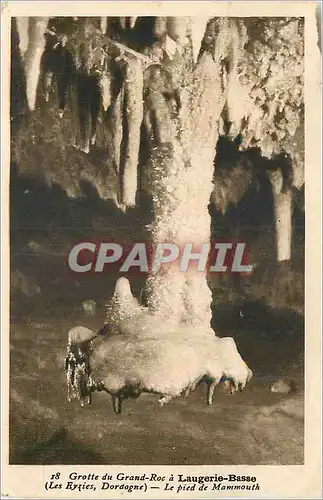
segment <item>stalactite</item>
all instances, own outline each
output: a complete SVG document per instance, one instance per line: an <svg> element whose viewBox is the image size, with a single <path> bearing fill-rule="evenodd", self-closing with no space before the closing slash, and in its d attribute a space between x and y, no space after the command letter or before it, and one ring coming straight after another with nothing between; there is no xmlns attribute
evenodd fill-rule
<svg viewBox="0 0 323 500"><path fill-rule="evenodd" d="M111 73L107 70L109 69L105 69L99 79L99 86L101 97L103 109L105 113L111 104L111 97L112 99L111 90L111 82L112 78Z"/></svg>
<svg viewBox="0 0 323 500"><path fill-rule="evenodd" d="M273 172L269 172L268 176L272 186L274 206L275 223L276 233L276 244L277 260L278 262L290 260L291 256L292 223L292 194L291 189L283 190L283 177L280 171L278 170Z"/></svg>
<svg viewBox="0 0 323 500"><path fill-rule="evenodd" d="M27 51L29 39L29 17L17 17L16 19L18 35L19 35L19 48L22 59L24 59L26 51Z"/></svg>
<svg viewBox="0 0 323 500"><path fill-rule="evenodd" d="M141 61L135 58L131 58L127 56L126 61L124 91L124 99L125 103L124 110L125 115L124 118L125 122L123 132L124 130L125 142L124 154L121 160L121 196L120 203L125 207L133 207L136 203L137 181L137 170L139 158L140 136L141 125L143 118L143 70Z"/></svg>
<svg viewBox="0 0 323 500"><path fill-rule="evenodd" d="M44 96L45 102L47 102L48 104L50 97L50 93L52 89L53 81L53 75L54 77L53 71L48 70L48 71L45 72L43 80L44 90Z"/></svg>
<svg viewBox="0 0 323 500"><path fill-rule="evenodd" d="M118 174L120 173L121 146L122 142L123 132L123 114L124 92L124 87L122 87L116 100L113 109L113 113L112 117L113 123L112 125L113 129L113 146L115 162L116 169Z"/></svg>
<svg viewBox="0 0 323 500"><path fill-rule="evenodd" d="M232 46L235 57L230 59L234 61L229 74L228 109L230 122L232 122L231 135L242 134L242 148L259 147L264 157L270 158L275 155L285 152L291 157L295 171L294 181L299 189L301 176L300 172L304 170L304 158L301 145L295 145L295 136L300 127L303 113L304 97L304 55L303 20L298 18L292 18L287 20L263 20L261 28L257 19L258 27L257 36L253 35L254 23L253 19L240 22L240 26L236 25Z"/></svg>
<svg viewBox="0 0 323 500"><path fill-rule="evenodd" d="M188 42L188 30L189 26L190 18L180 16L182 17L167 17L167 32L170 37L180 45L178 46L185 46Z"/></svg>
<svg viewBox="0 0 323 500"><path fill-rule="evenodd" d="M136 23L137 17L119 17L119 19L120 25L123 30L129 29L133 29L134 28Z"/></svg>
<svg viewBox="0 0 323 500"><path fill-rule="evenodd" d="M205 16L203 17L198 16L191 19L190 31L192 43L193 53L193 59L195 64L197 62L201 47L201 44L204 37L206 28L209 18Z"/></svg>
<svg viewBox="0 0 323 500"><path fill-rule="evenodd" d="M40 73L40 67L42 55L45 47L45 40L44 36L48 21L49 18L45 17L41 17L37 18L30 18L28 37L28 45L25 54L25 62L24 60L26 79L26 90L28 106L31 111L35 110L37 89Z"/></svg>
<svg viewBox="0 0 323 500"><path fill-rule="evenodd" d="M121 28L124 30L126 29L127 22L127 18L125 17L119 17L119 20Z"/></svg>
<svg viewBox="0 0 323 500"><path fill-rule="evenodd" d="M304 181L304 110L304 56L303 21L296 18L282 21L263 20L260 28L258 19L257 35L254 35L254 20L229 20L228 80L227 107L230 129L229 133L232 138L241 135L243 149L258 147L265 158L272 158L283 153L290 157L293 171L292 184L299 189ZM286 191L279 188L282 171L273 172L267 171L273 191L277 246L277 261L290 260L292 231L291 218L291 193L290 188ZM227 203L235 190L230 186L222 186ZM221 198L221 185L216 185L214 193L215 197Z"/></svg>
<svg viewBox="0 0 323 500"><path fill-rule="evenodd" d="M303 130L304 56L302 19L263 20L263 29L253 35L253 19L218 19L174 17L170 18L155 18L154 35L158 40L153 49L147 48L148 58L105 36L107 17L92 22L90 18L81 21L80 30L68 36L68 48L74 47L73 57L78 65L78 72L84 76L84 94L94 95L88 84L91 79L94 88L95 72L104 112L110 109L113 146L109 150L121 177L121 207L134 206L136 197L137 169L141 122L143 117L142 102L144 98L144 116L151 152L145 170L149 179L147 190L151 192L156 210L156 220L152 229L152 235L156 242L172 235L175 241L183 241L195 232L185 221L206 209L208 192L211 188L209 173L211 169L220 118L219 113L225 100L231 127L229 134L234 137L240 132L242 137L242 147L259 146L263 155L269 158L283 150L291 156L294 171L293 182L298 189L304 182L304 137ZM21 55L25 54L25 68L27 76L27 96L30 109L34 109L40 60L43 48L47 18L30 19L28 36L26 17L17 19ZM117 99L111 100L109 70L102 68L102 57L123 58L127 51L129 61L126 65L126 82ZM79 98L80 107L86 119L83 126L81 150L89 152L89 137L94 142L98 104L86 109ZM180 280L182 311L189 309L184 303L190 295L189 288L199 289L192 276L185 283ZM201 234L196 237L202 241L208 236L208 217L200 220ZM222 196L224 205L244 191L226 186L230 196ZM137 18L120 18L120 23L126 31L133 28ZM173 207L171 197L178 201L187 196L192 200L190 214L180 201ZM144 77L144 97L142 95L142 71L146 63L152 64L152 53L157 63L146 69ZM157 297L158 279L151 295ZM206 166L204 179L201 173L201 163ZM166 172L171 180L167 186L164 182ZM201 203L197 200L196 191L201 192ZM173 183L178 186L175 191L169 186ZM176 225L175 217L184 223ZM223 189L228 180L223 178ZM234 184L241 182L232 177ZM122 135L125 148L121 147ZM120 149L125 156L120 158ZM201 185L196 181L201 176Z"/></svg>
<svg viewBox="0 0 323 500"><path fill-rule="evenodd" d="M167 18L165 17L157 17L155 18L154 27L154 35L159 39L163 37L166 34L167 30Z"/></svg>
<svg viewBox="0 0 323 500"><path fill-rule="evenodd" d="M90 150L90 144L95 146L99 114L102 106L104 110L110 105L111 99L111 76L108 61L109 57L104 48L104 39L99 32L95 30L91 23L87 22L83 25L84 35L81 42L77 37L74 41L74 45L73 50L76 64L75 83L75 91L77 95L77 113L79 118L80 138L80 142L79 147L84 153L88 154Z"/></svg>
<svg viewBox="0 0 323 500"><path fill-rule="evenodd" d="M214 187L211 198L211 201L220 213L225 214L230 206L237 206L247 192L251 185L255 183L255 179L254 172L255 168L251 161L240 153L234 158L226 158L220 159L216 154L215 163Z"/></svg>
<svg viewBox="0 0 323 500"><path fill-rule="evenodd" d="M129 19L129 23L130 29L133 29L134 28L136 23L137 17L130 17Z"/></svg>
<svg viewBox="0 0 323 500"><path fill-rule="evenodd" d="M146 69L144 86L145 90L144 96L145 100L144 104L145 106L146 126L149 127L148 134L152 138L155 143L159 145L171 143L176 131L176 126L172 118L172 113L174 105L172 82L170 73L164 68L159 65L152 65Z"/></svg>
<svg viewBox="0 0 323 500"><path fill-rule="evenodd" d="M100 20L100 29L103 34L106 34L107 28L107 17L101 17Z"/></svg>

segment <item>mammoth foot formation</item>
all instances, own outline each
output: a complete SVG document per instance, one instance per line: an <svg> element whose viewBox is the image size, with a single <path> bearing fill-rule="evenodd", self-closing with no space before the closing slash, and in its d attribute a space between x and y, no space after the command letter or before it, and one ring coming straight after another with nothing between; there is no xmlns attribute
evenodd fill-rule
<svg viewBox="0 0 323 500"><path fill-rule="evenodd" d="M251 371L239 354L234 340L229 337L219 339L208 325L193 325L182 323L175 323L151 312L148 308L142 308L132 295L129 282L126 278L120 278L117 282L114 295L108 309L108 316L106 320L109 335L100 335L104 329L97 333L83 327L76 327L69 332L68 354L66 364L68 387L81 402L94 390L103 390L113 395L113 408L116 413L120 413L123 399L137 397L144 392L161 395L159 402L161 406L184 393L188 395L204 376L209 382L207 402L211 406L215 389L222 379L229 379L233 392L244 389L252 376Z"/></svg>

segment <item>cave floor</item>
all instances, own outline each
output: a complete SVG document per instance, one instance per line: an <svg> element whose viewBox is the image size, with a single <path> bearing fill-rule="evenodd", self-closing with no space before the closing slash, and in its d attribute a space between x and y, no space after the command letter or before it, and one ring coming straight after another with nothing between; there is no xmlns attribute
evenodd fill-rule
<svg viewBox="0 0 323 500"><path fill-rule="evenodd" d="M49 293L42 292L38 298L13 303L11 319L10 353L11 359L10 464L136 464L164 465L235 464L303 464L303 329L301 315L274 312L275 317L269 321L244 324L237 314L219 311L217 332L220 336L231 335L236 339L240 352L254 372L254 378L244 392L231 395L221 386L217 389L212 407L206 406L206 387L202 384L187 399L179 398L160 408L157 395L143 395L138 399L124 401L122 415L114 414L110 397L104 393L94 393L91 405L82 408L77 401L67 402L64 361L68 329L79 324L95 329L100 327L104 318L104 301L97 301L97 314L91 317L84 316L75 304L79 304L79 298L57 300ZM274 394L269 390L274 380L286 375L296 382L297 391L294 395ZM54 259L51 266L44 264L43 272L55 273ZM80 295L84 283L76 285L75 289ZM58 283L57 287L63 290L65 286Z"/></svg>

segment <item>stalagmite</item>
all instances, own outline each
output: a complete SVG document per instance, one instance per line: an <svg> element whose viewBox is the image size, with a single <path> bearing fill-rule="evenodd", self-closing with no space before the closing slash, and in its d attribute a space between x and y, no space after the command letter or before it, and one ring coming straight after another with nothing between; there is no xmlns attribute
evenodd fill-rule
<svg viewBox="0 0 323 500"><path fill-rule="evenodd" d="M28 106L31 111L35 110L37 88L40 74L40 65L42 56L45 46L45 40L44 36L48 21L49 18L45 17L39 17L37 18L30 18L29 29L29 35L28 46L25 55L25 60L26 90Z"/></svg>
<svg viewBox="0 0 323 500"><path fill-rule="evenodd" d="M183 207L186 223L186 241L192 241L198 250L205 243L209 242L210 234L210 222L207 208L212 190L213 162L215 149L218 138L218 122L224 103L223 83L220 70L221 59L213 61L211 54L204 52L194 73L193 99L190 121L190 160L191 172L184 177L187 191L185 195L190 202ZM205 274L197 271L193 268L191 272L186 276L186 285L183 291L187 303L184 320L190 323L208 323L211 319L211 293L208 287ZM198 227L195 222L198 213L199 220Z"/></svg>
<svg viewBox="0 0 323 500"><path fill-rule="evenodd" d="M131 291L130 284L127 278L122 277L117 280L114 293L112 298L106 308L106 322L112 330L117 331L120 323L129 318L132 318L140 313L141 309L140 305L136 298L134 298Z"/></svg>
<svg viewBox="0 0 323 500"><path fill-rule="evenodd" d="M269 172L268 176L271 183L273 196L276 232L276 241L277 261L280 262L290 260L291 256L292 225L292 193L289 188L285 193L283 189L283 177L280 171Z"/></svg>
<svg viewBox="0 0 323 500"><path fill-rule="evenodd" d="M173 242L181 248L185 243L193 243L193 252L199 252L203 244L208 243L210 238L210 221L207 208L212 190L213 163L218 134L218 123L225 100L220 68L221 64L221 50L215 62L210 52L205 52L201 57L193 73L188 72L177 54L169 65L159 70L154 68L156 81L149 74L147 104L150 108L154 124L152 128L154 140L148 168L151 173L149 190L153 199L155 219L151 225L152 239L155 245L161 242ZM154 315L178 323L209 326L211 317L211 293L207 284L205 273L196 271L196 262L188 264L188 272L180 271L176 263L163 269L161 273L151 274L147 280L148 305ZM167 92L168 100L164 99L163 74L168 71L170 73L169 82L173 84L173 92ZM179 105L174 98L178 87Z"/></svg>
<svg viewBox="0 0 323 500"><path fill-rule="evenodd" d="M125 123L124 127L125 145L123 155L121 159L121 176L120 180L121 188L121 196L120 203L125 207L133 207L136 203L137 181L137 170L139 157L140 137L141 125L143 118L143 73L142 64L139 59L132 57L127 57L126 62L125 74L124 93L125 106L124 107L124 117Z"/></svg>

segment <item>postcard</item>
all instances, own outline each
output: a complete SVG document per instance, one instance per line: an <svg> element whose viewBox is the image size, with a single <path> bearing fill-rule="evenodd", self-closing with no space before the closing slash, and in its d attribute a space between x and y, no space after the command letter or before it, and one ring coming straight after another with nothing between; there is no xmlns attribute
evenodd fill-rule
<svg viewBox="0 0 323 500"><path fill-rule="evenodd" d="M2 497L15 498L322 498L322 377L321 290L322 164L321 17L320 2L211 2L207 1L41 2L8 2L2 3L2 83L1 106L2 142L2 337Z"/></svg>

